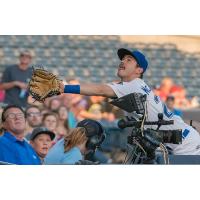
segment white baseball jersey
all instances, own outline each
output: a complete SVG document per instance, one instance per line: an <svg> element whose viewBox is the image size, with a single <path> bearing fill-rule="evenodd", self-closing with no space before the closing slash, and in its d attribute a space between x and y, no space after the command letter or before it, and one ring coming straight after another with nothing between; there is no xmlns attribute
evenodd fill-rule
<svg viewBox="0 0 200 200"><path fill-rule="evenodd" d="M174 120L174 124L172 125L164 125L160 127L160 130L174 130L181 129L182 131L182 144L177 145L175 144L168 144L169 147L173 149L173 153L177 155L200 155L200 134L193 128L185 123L180 117L175 115L170 111L168 109L166 105L162 102L158 96L156 96L146 83L141 79L137 78L129 82L113 83L108 84L113 90L118 98L127 95L131 93L137 93L146 94L147 96L147 117L146 121L157 121L158 119L158 113L163 113L163 119L166 120ZM151 126L152 129L156 129L158 127L156 126ZM145 128L147 127L146 125Z"/></svg>

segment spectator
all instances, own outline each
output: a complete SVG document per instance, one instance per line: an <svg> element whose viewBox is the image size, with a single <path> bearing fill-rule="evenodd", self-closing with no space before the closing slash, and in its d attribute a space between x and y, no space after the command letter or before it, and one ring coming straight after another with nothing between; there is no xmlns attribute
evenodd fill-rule
<svg viewBox="0 0 200 200"><path fill-rule="evenodd" d="M70 131L69 135L66 136L55 144L51 149L47 155L44 161L45 164L74 164L80 160L84 159L83 158L83 154L85 153L86 149L86 143L87 141L86 132L84 128L75 128Z"/></svg>
<svg viewBox="0 0 200 200"><path fill-rule="evenodd" d="M77 123L77 118L76 118L74 113L72 109L72 105L71 107L70 104L67 100L69 99L65 98L63 104L64 102L64 106L67 108L68 114L68 122L69 128L75 128Z"/></svg>
<svg viewBox="0 0 200 200"><path fill-rule="evenodd" d="M29 66L31 62L32 57L29 51L23 51L20 55L19 59L19 63L20 64L7 67L3 73L2 79L0 85L0 90L5 90L5 103L8 104L13 104L17 105L21 107L26 107L27 105L27 98L28 96L26 91L27 89L27 82L28 84L30 77L31 79L32 72L31 68Z"/></svg>
<svg viewBox="0 0 200 200"><path fill-rule="evenodd" d="M44 159L52 145L52 141L54 140L55 136L55 134L44 127L39 127L34 129L30 137L30 143L34 150L35 150L41 161L42 164L44 160Z"/></svg>
<svg viewBox="0 0 200 200"><path fill-rule="evenodd" d="M106 110L104 109L105 105L105 101L104 103L105 97L99 96L92 96L90 97L91 105L89 107L88 111L89 113L100 117L101 120L107 120L105 121L113 122L115 119L115 117L113 113L111 112L108 111L110 110ZM95 119L94 117L93 119ZM97 118L96 120L98 120Z"/></svg>
<svg viewBox="0 0 200 200"><path fill-rule="evenodd" d="M86 110L87 108L87 102L86 98L88 98L81 95L75 94L69 94L62 96L64 106L66 106L68 110L68 114L69 126L71 128L75 128L78 121L80 121L85 118L80 115L81 112ZM74 79L70 79L72 80L68 80L68 83L75 85L79 83L79 81Z"/></svg>
<svg viewBox="0 0 200 200"><path fill-rule="evenodd" d="M185 88L184 88L181 86L173 86L175 87L171 88L170 93L170 95L174 96L174 101L175 99L174 105L176 108L180 108L184 109L190 107L190 105L189 101L186 97L186 92Z"/></svg>
<svg viewBox="0 0 200 200"><path fill-rule="evenodd" d="M182 111L178 109L177 109L174 107L175 103L175 98L172 96L168 96L166 100L166 104L169 109L176 115L182 117L183 115Z"/></svg>
<svg viewBox="0 0 200 200"><path fill-rule="evenodd" d="M99 123L93 120L84 120L81 122L79 122L78 127L80 124L80 127L71 130L69 134L59 141L51 148L44 161L45 164L74 164L80 160L83 160L85 154L91 151L95 151L97 147L98 146L102 143L104 139L103 128Z"/></svg>
<svg viewBox="0 0 200 200"><path fill-rule="evenodd" d="M41 126L42 122L42 115L40 110L37 106L31 105L33 106L29 106L26 110L27 127L26 128L25 136L27 140L30 140L30 136L34 128Z"/></svg>
<svg viewBox="0 0 200 200"><path fill-rule="evenodd" d="M169 77L165 77L161 82L161 83L160 87L154 90L155 94L159 96L160 97L162 101L166 101L167 96L170 95L170 91L174 85L174 84L173 80Z"/></svg>
<svg viewBox="0 0 200 200"><path fill-rule="evenodd" d="M22 108L18 106L14 105L10 105L10 106L5 107L2 113L2 123L4 131L4 135L0 137L0 161L6 162L14 164L21 164L23 165L28 164L32 165L33 164L40 164L41 162L33 148L24 139L25 123L25 114Z"/></svg>
<svg viewBox="0 0 200 200"><path fill-rule="evenodd" d="M121 109L115 106L114 106L108 102L110 101L109 98L105 98L104 101L101 101L101 105L102 105L103 112L106 112L110 114L111 115L109 119L108 117L108 121L112 122L114 118L116 121L116 119L123 118L124 116L124 111ZM112 116L113 114L114 116L114 117Z"/></svg>
<svg viewBox="0 0 200 200"><path fill-rule="evenodd" d="M57 130L58 136L59 137L58 140L62 138L65 134L66 136L69 130L68 119L68 112L65 106L61 106L58 110L58 117L59 117Z"/></svg>
<svg viewBox="0 0 200 200"><path fill-rule="evenodd" d="M56 113L50 112L49 113L45 113L43 117L42 122L43 126L44 126L51 131L55 133L56 131L56 130L58 123L58 115Z"/></svg>
<svg viewBox="0 0 200 200"><path fill-rule="evenodd" d="M79 116L78 119L87 119L85 118L96 120L100 120L102 119L102 115L103 115L101 106L99 102L98 101L98 97L96 96L91 96L90 99L91 105L90 105L88 110L85 109L87 108L80 109L78 116Z"/></svg>
<svg viewBox="0 0 200 200"><path fill-rule="evenodd" d="M61 106L61 102L59 98L55 97L54 97L50 99L49 104L49 110L53 112L57 112L60 106Z"/></svg>
<svg viewBox="0 0 200 200"><path fill-rule="evenodd" d="M190 101L190 108L198 108L200 104L199 103L199 98L197 96L193 96Z"/></svg>
<svg viewBox="0 0 200 200"><path fill-rule="evenodd" d="M59 121L58 119L58 115L56 113L52 112L49 112L45 114L44 113L42 123L44 127L45 127L49 130L55 133L56 135L56 136L53 142L53 145L59 140L62 138L58 133L57 131L58 121Z"/></svg>

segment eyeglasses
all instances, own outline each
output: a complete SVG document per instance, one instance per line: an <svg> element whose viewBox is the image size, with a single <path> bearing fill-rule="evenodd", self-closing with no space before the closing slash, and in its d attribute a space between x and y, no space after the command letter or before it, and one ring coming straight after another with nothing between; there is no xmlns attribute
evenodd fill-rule
<svg viewBox="0 0 200 200"><path fill-rule="evenodd" d="M6 115L5 118L5 119L10 118L8 119L20 118L24 118L24 116L25 118L24 113L10 113Z"/></svg>
<svg viewBox="0 0 200 200"><path fill-rule="evenodd" d="M41 113L39 112L31 112L26 114L28 115L26 116L30 117L37 116L41 116Z"/></svg>

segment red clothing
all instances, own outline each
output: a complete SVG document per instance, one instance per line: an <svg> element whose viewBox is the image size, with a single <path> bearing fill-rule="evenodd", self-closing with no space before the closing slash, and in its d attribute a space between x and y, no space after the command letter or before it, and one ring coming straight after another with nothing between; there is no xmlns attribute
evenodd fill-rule
<svg viewBox="0 0 200 200"><path fill-rule="evenodd" d="M0 102L4 102L5 96L5 91L4 90L0 90Z"/></svg>

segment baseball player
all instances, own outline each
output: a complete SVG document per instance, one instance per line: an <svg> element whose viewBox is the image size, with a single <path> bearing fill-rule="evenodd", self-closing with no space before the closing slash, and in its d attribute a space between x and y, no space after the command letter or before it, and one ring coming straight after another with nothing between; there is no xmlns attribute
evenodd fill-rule
<svg viewBox="0 0 200 200"><path fill-rule="evenodd" d="M158 121L158 113L163 113L163 120L174 120L174 124L166 126L161 126L160 130L167 130L182 129L182 144L177 145L173 144L168 145L173 149L173 153L177 155L200 155L200 136L198 132L190 126L185 123L180 117L175 115L170 111L168 109L165 104L161 101L159 97L155 95L151 89L142 79L143 74L147 70L148 62L145 57L141 52L137 51L131 51L123 48L118 50L118 56L121 61L119 65L117 74L122 81L118 83L102 84L86 84L76 85L76 86L60 84L63 93L76 93L84 95L88 95L97 96L99 95L112 98L113 97L121 97L134 92L138 93L147 94L147 121Z"/></svg>
<svg viewBox="0 0 200 200"><path fill-rule="evenodd" d="M171 130L182 129L182 144L177 145L175 144L168 144L172 149L174 154L179 155L200 155L200 136L198 132L190 126L185 123L179 116L175 116L160 99L159 97L155 95L151 89L142 79L143 75L148 67L148 62L144 55L139 51L130 51L130 50L122 48L118 50L118 56L121 61L119 65L117 75L122 80L118 83L100 84L94 84L68 85L64 85L62 81L59 84L59 89L58 93L71 93L92 96L103 96L111 98L116 97L120 98L131 93L141 93L147 95L147 114L146 121L158 121L158 113L163 113L163 120L174 120L174 124L166 126L161 126L160 130ZM30 87L34 88L38 87L39 80L41 84L46 86L41 79L45 76L41 75L36 81L32 81Z"/></svg>

